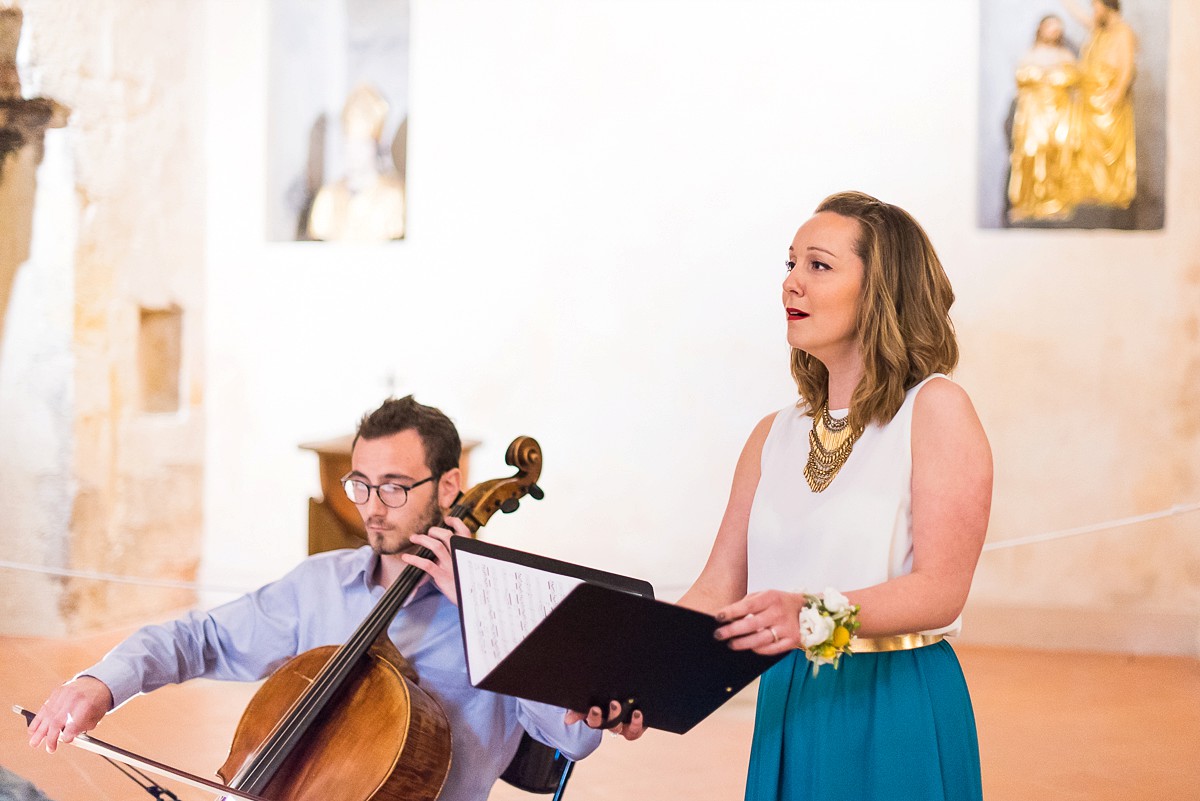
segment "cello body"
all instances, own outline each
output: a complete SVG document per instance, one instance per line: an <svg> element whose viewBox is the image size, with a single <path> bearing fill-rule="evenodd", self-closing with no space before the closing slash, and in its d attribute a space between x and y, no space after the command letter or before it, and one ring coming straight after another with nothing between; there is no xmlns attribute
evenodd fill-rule
<svg viewBox="0 0 1200 801"><path fill-rule="evenodd" d="M414 670L385 635L374 642L365 656L359 659L332 702L333 710L317 717L290 756L257 793L278 801L326 801L337 798L388 801L433 801L440 791L450 768L450 726L438 702L420 688ZM217 774L229 785L240 768L253 759L260 745L269 741L274 722L282 720L309 688L339 647L327 646L304 652L288 661L267 679L246 708L234 736L229 757Z"/></svg>

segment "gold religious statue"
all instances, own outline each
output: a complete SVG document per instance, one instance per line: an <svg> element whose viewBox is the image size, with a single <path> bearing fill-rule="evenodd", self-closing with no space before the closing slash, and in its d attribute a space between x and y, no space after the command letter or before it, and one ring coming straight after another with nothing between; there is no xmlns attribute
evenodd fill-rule
<svg viewBox="0 0 1200 801"><path fill-rule="evenodd" d="M1072 0L1064 0L1072 12L1090 30L1079 60L1080 81L1072 119L1075 159L1076 199L1080 203L1127 208L1135 197L1137 185L1134 112L1131 93L1135 72L1136 36L1120 14L1120 0L1093 0L1090 17Z"/></svg>
<svg viewBox="0 0 1200 801"><path fill-rule="evenodd" d="M1038 25L1033 46L1020 61L1016 73L1017 95L1011 140L1011 170L1008 191L1010 205L1009 218L1013 221L1032 219L1054 219L1068 216L1074 209L1071 137L1072 92L1080 79L1074 53L1063 44L1064 26L1059 16L1047 15Z"/></svg>
<svg viewBox="0 0 1200 801"><path fill-rule="evenodd" d="M308 236L317 240L360 242L379 242L403 238L405 230L405 195L403 178L393 167L385 164L384 149L381 143L389 105L380 92L368 84L360 84L351 92L344 105L342 120L345 142L346 172L340 180L322 187L314 199L307 224Z"/></svg>

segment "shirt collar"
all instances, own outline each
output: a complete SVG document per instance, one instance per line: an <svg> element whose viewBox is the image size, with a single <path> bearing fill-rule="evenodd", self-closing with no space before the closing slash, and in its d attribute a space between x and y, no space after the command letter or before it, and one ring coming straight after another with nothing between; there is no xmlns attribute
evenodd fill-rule
<svg viewBox="0 0 1200 801"><path fill-rule="evenodd" d="M369 545L364 545L356 550L352 560L352 568L346 574L341 586L347 588L360 584L369 589L369 578L373 573L378 561L378 557Z"/></svg>
<svg viewBox="0 0 1200 801"><path fill-rule="evenodd" d="M349 572L347 577L342 583L342 587L351 587L359 583L369 591L374 587L370 580L376 570L379 561L379 557L370 546L363 546L356 551L355 560L357 567ZM426 573L418 584L404 605L412 602L426 595L431 591L438 592L436 585Z"/></svg>

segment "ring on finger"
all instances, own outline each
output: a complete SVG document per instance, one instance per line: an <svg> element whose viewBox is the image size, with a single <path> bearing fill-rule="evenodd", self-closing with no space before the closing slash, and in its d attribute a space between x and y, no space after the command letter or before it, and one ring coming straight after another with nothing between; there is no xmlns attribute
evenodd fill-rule
<svg viewBox="0 0 1200 801"><path fill-rule="evenodd" d="M774 627L768 627L768 630L771 634L773 638L772 643L777 643L780 639Z"/></svg>

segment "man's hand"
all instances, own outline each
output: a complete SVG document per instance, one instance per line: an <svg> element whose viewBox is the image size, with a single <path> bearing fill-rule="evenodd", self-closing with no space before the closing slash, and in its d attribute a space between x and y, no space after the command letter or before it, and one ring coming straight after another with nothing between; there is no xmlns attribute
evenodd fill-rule
<svg viewBox="0 0 1200 801"><path fill-rule="evenodd" d="M618 724L608 730L614 734L619 735L630 741L638 739L645 731L644 721L641 711L634 710L628 723ZM573 711L568 711L565 716L564 721L568 726L581 721L585 721L590 728L600 728L605 721L605 717L600 706L594 706L585 714ZM610 703L609 717L619 715L621 711L621 704L615 700Z"/></svg>
<svg viewBox="0 0 1200 801"><path fill-rule="evenodd" d="M433 559L420 558L412 554L403 554L401 558L406 563L424 570L433 580L440 591L452 602L457 604L456 587L450 550L450 539L454 536L471 536L471 532L459 518L447 517L444 522L446 527L431 527L426 534L414 534L411 538L412 543L428 549L433 553Z"/></svg>
<svg viewBox="0 0 1200 801"><path fill-rule="evenodd" d="M48 753L54 753L59 742L70 742L79 734L91 730L113 706L113 697L108 687L102 681L90 676L82 676L57 688L44 703L28 727L30 736L29 745L34 748L44 745Z"/></svg>

